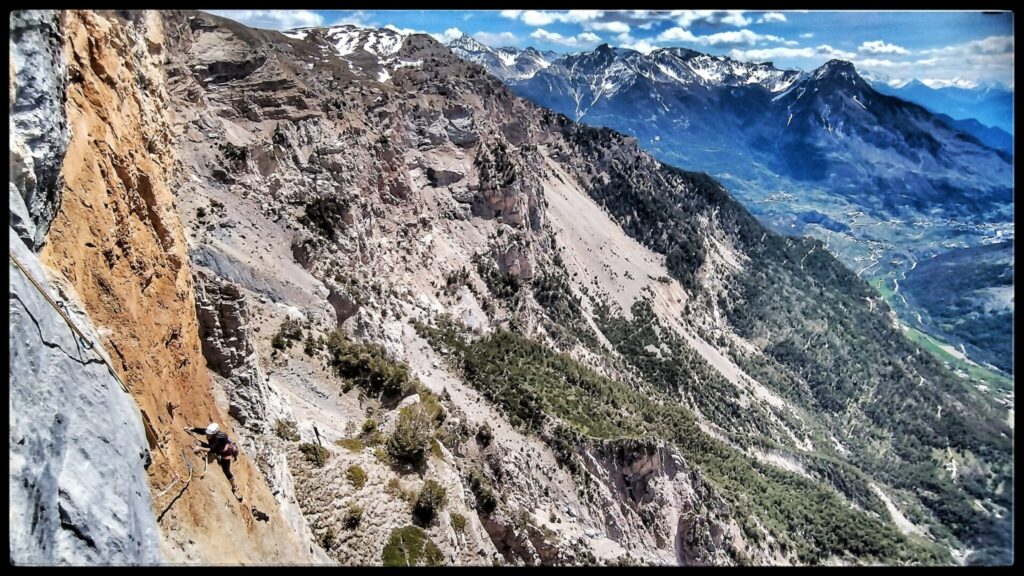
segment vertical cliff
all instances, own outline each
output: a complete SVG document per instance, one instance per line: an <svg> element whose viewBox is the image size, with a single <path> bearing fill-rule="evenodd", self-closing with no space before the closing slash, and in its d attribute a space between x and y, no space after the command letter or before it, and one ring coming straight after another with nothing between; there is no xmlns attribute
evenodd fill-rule
<svg viewBox="0 0 1024 576"><path fill-rule="evenodd" d="M10 224L31 249L38 249L60 202L60 188L57 183L68 138L68 132L64 106L66 82L66 68L63 55L63 40L58 13L53 11L19 11L10 14L9 114L9 159L10 181L9 188Z"/></svg>
<svg viewBox="0 0 1024 576"><path fill-rule="evenodd" d="M213 399L200 344L194 288L184 235L167 182L175 166L162 65L164 40L157 14L71 11L60 14L63 43L60 54L66 71L66 94L40 83L35 90L61 103L70 139L57 178L37 170L35 181L55 183L56 191L34 188L22 196L35 229L23 225L19 231L33 245L46 243L38 259L76 295L111 356L111 363L154 432L148 436L152 462L148 467L148 481L154 495L187 473L182 450L198 470L186 490L182 481L153 501L148 521L157 518L163 561L213 563L293 563L307 561L309 552L285 526L270 492L243 444L241 460L233 469L245 501L237 502L216 463L202 478L203 462L189 450L193 440L182 428L218 421L233 438L237 438L224 407ZM110 417L114 404L96 400L95 411L76 403L57 404L49 418L57 422ZM54 499L48 484L33 483L37 494L25 496L27 508ZM140 538L113 506L108 524L126 529L126 538ZM138 552L123 561L156 562L155 554ZM145 473L138 455L119 461ZM78 557L80 561L116 562L118 557ZM36 36L61 38L38 23ZM46 235L42 234L47 209L55 215ZM137 412L129 428L138 436L142 426ZM67 509L70 520L64 522L77 527L76 510ZM124 451L132 447L129 436L115 449ZM87 472L70 467L64 474L80 476ZM30 154L34 158L54 156L52 151ZM79 380L69 374L67 386L79 386ZM69 557L51 556L54 561L70 561ZM35 78L47 73L45 68L37 68ZM12 118L22 109L18 103L12 109ZM15 200L11 185L12 225ZM38 425L32 412L21 412ZM93 512L107 507L99 502ZM39 16L37 22L54 22Z"/></svg>
<svg viewBox="0 0 1024 576"><path fill-rule="evenodd" d="M101 359L107 357L89 317L82 312L73 291L55 276L53 285L33 250L41 245L60 201L59 176L68 134L64 104L66 75L61 18L54 11L24 11L11 14L10 76L9 285L9 497L10 561L20 565L67 563L139 564L159 561L159 539L145 472L152 459L137 408ZM53 307L51 300L63 304L61 311Z"/></svg>
<svg viewBox="0 0 1024 576"><path fill-rule="evenodd" d="M72 296L57 291L47 282L44 270L13 229L9 228L10 251L24 270L9 259L9 425L10 452L9 499L10 557L13 564L128 564L151 563L159 561L159 539L145 469L152 459L136 406L100 358L105 352L98 346L90 351L31 281L28 273L50 297L72 302L66 308L76 326L93 343L98 338L88 318L75 308Z"/></svg>

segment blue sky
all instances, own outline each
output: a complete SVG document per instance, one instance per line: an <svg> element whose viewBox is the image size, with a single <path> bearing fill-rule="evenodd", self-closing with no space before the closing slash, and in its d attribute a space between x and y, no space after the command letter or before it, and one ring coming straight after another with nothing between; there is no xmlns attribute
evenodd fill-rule
<svg viewBox="0 0 1024 576"><path fill-rule="evenodd" d="M933 86L956 85L964 87L993 84L1013 87L1013 15L1008 12L993 14L945 11L920 12L730 11L685 10L669 11L528 10L458 11L430 10L334 11L218 10L212 11L255 27L279 29L344 23L377 27L392 27L407 32L425 32L444 42L466 33L491 46L528 46L561 52L589 50L602 43L648 52L661 47L679 46L747 61L773 61L777 67L810 70L833 58L851 60L862 73L884 76L894 83L915 78Z"/></svg>

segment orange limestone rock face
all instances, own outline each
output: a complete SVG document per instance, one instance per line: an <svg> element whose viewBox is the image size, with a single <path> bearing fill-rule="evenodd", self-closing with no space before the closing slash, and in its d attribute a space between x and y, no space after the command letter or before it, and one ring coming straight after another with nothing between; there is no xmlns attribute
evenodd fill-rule
<svg viewBox="0 0 1024 576"><path fill-rule="evenodd" d="M163 69L163 37L160 16L152 12L134 12L129 16L74 10L64 14L65 53L69 78L66 109L71 136L62 170L62 201L40 259L67 279L99 330L117 371L148 420L148 435L154 459L149 472L165 562L269 564L309 563L308 545L298 542L281 517L264 480L242 446L241 457L232 467L244 502L234 500L227 479L215 463L201 478L204 464L190 449L193 439L182 428L217 421L233 440L237 438L228 418L213 400L199 341L194 290L183 229L173 206L174 198L167 185L175 165ZM189 458L197 469L186 490L181 490L188 473L183 458ZM181 481L160 495L178 474Z"/></svg>

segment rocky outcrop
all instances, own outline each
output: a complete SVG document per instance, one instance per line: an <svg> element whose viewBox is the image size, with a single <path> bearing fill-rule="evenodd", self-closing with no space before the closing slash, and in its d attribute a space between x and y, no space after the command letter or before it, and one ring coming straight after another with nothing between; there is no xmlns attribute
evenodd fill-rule
<svg viewBox="0 0 1024 576"><path fill-rule="evenodd" d="M44 241L47 231L60 203L60 188L58 182L69 135L64 105L67 80L66 67L63 55L63 32L58 12L47 10L21 10L10 13L10 68L9 95L10 131L9 135L10 157L9 205L11 226L31 249L38 250Z"/></svg>
<svg viewBox="0 0 1024 576"><path fill-rule="evenodd" d="M624 521L606 515L606 529L612 537L620 538L634 531L647 532L660 548L673 550L678 563L685 565L718 565L735 563L729 552L732 545L733 531L729 517L729 507L715 489L671 447L654 439L629 439L588 443L583 450L583 459L589 472L599 481L606 485L614 502L622 502Z"/></svg>
<svg viewBox="0 0 1024 576"><path fill-rule="evenodd" d="M327 300L334 309L336 314L337 326L340 327L346 320L350 318L358 312L359 306L353 297L343 290L339 289L331 288Z"/></svg>
<svg viewBox="0 0 1024 576"><path fill-rule="evenodd" d="M43 269L12 228L8 228L11 252L59 303L66 301L74 322L95 347L89 350L13 261L9 261L9 443L10 560L16 565L78 564L152 564L160 561L158 532L146 476L152 459L137 407L100 358L106 356L93 326L74 304L48 284Z"/></svg>
<svg viewBox="0 0 1024 576"><path fill-rule="evenodd" d="M267 424L284 413L279 396L273 393L259 363L249 326L249 312L245 297L239 286L198 270L195 276L196 302L196 311L202 348L208 367L231 382L228 392L229 398L229 414L241 424L256 432L267 430Z"/></svg>

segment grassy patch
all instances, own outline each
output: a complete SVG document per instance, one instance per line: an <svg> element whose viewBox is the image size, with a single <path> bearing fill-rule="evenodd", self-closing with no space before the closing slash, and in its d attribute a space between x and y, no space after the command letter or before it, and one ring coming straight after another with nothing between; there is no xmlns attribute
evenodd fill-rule
<svg viewBox="0 0 1024 576"><path fill-rule="evenodd" d="M343 525L348 529L355 529L360 524L363 514L363 508L356 504L350 504L343 515Z"/></svg>
<svg viewBox="0 0 1024 576"><path fill-rule="evenodd" d="M467 521L466 517L459 513L455 512L450 512L450 522L452 526L456 533L460 534L464 534L467 526Z"/></svg>
<svg viewBox="0 0 1024 576"><path fill-rule="evenodd" d="M363 441L357 438L344 438L336 441L335 444L352 452L361 452L365 447Z"/></svg>
<svg viewBox="0 0 1024 576"><path fill-rule="evenodd" d="M444 559L440 550L421 528L409 525L404 527L393 530L388 542L383 551L381 559L384 566L392 567L397 566L440 566Z"/></svg>
<svg viewBox="0 0 1024 576"><path fill-rule="evenodd" d="M275 420L275 434L282 439L292 441L300 441L300 436L298 432L296 422L282 419Z"/></svg>
<svg viewBox="0 0 1024 576"><path fill-rule="evenodd" d="M329 454L325 448L312 443L304 443L299 445L299 449L303 454L308 462L312 463L318 467L322 467L327 461Z"/></svg>
<svg viewBox="0 0 1024 576"><path fill-rule="evenodd" d="M1012 379L997 373L983 366L971 363L955 356L943 347L948 345L938 339L915 328L904 325L904 334L912 341L941 360L948 363L952 368L964 371L974 381L1005 391L1010 391L1014 389L1014 384Z"/></svg>
<svg viewBox="0 0 1024 576"><path fill-rule="evenodd" d="M359 465L351 465L346 472L346 477L356 490L358 490L365 486L367 479L367 474Z"/></svg>

